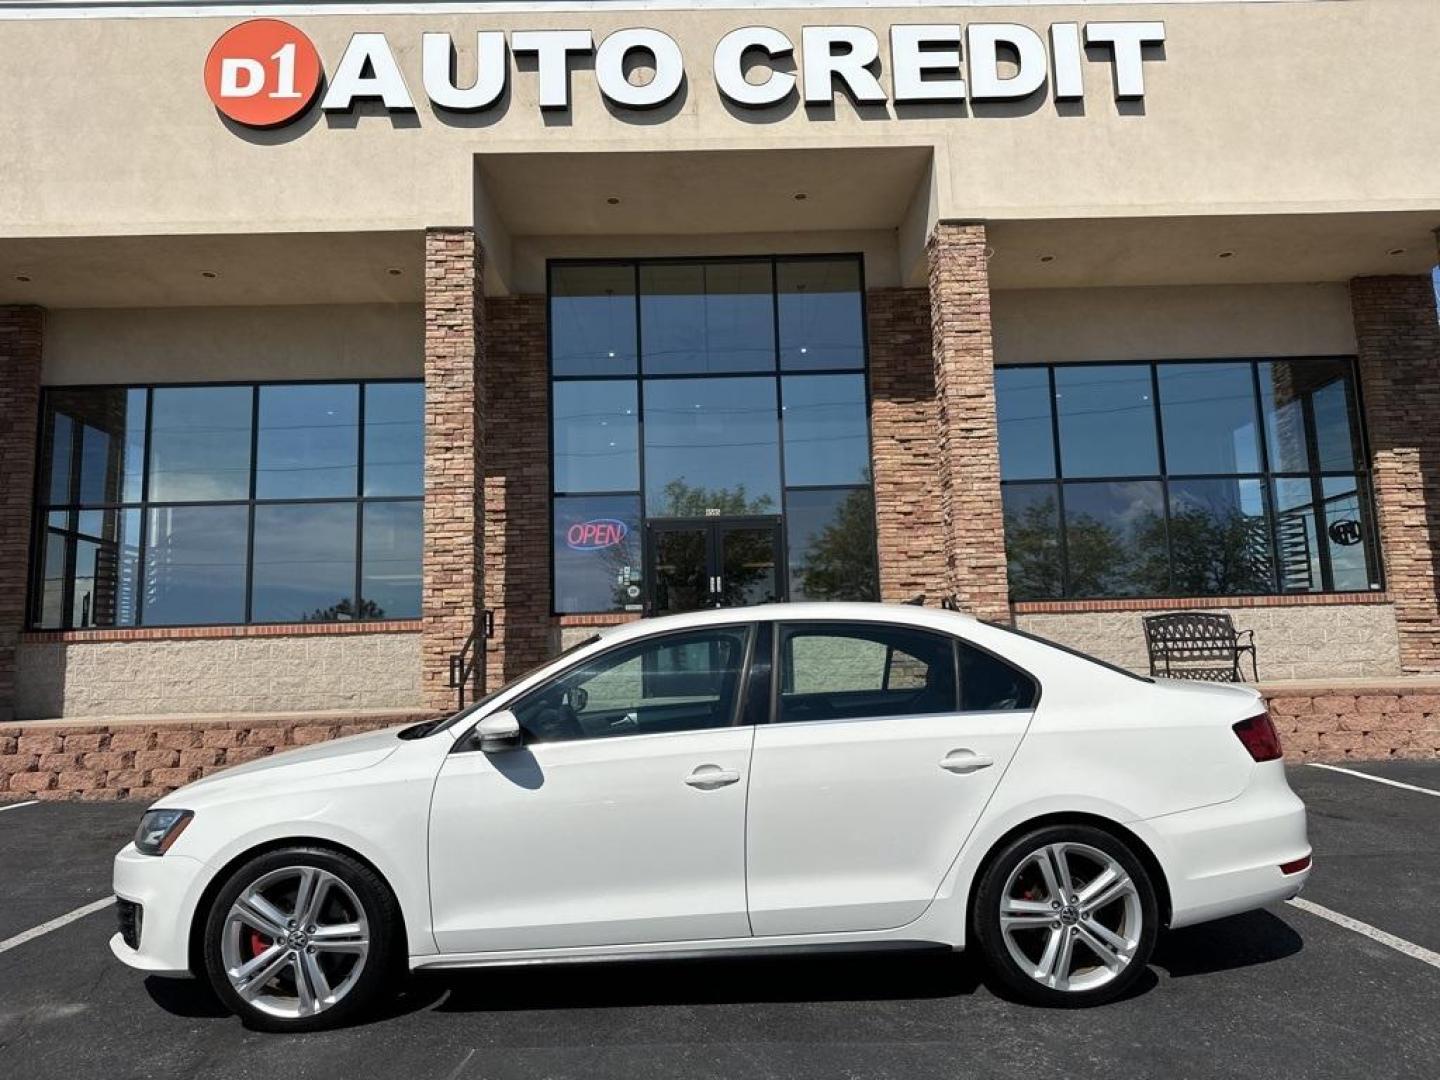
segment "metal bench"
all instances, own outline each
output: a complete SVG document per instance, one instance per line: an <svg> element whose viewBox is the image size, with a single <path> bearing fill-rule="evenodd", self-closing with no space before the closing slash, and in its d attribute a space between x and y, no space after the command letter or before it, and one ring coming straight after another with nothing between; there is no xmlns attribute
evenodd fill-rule
<svg viewBox="0 0 1440 1080"><path fill-rule="evenodd" d="M1229 614L1186 611L1143 617L1151 676L1227 682L1242 682L1241 657L1248 653L1254 678L1258 682L1258 668L1256 648L1251 630L1236 631Z"/></svg>

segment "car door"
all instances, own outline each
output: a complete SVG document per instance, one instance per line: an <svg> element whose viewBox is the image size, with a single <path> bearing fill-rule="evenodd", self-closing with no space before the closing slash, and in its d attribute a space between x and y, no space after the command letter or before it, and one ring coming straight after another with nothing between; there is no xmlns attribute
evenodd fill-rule
<svg viewBox="0 0 1440 1080"><path fill-rule="evenodd" d="M524 733L521 747L488 755L460 739L439 773L432 802L429 857L435 941L444 953L749 937L744 876L744 813L754 726L738 724L741 690L754 630L740 623L661 635L617 646L585 660L524 696L512 706Z"/></svg>
<svg viewBox="0 0 1440 1080"><path fill-rule="evenodd" d="M1037 692L1033 679L997 658L935 631L877 622L783 624L778 628L773 722L757 728L751 771L747 828L747 867L751 924L756 936L890 929L913 921L926 909L1010 761L1028 725Z"/></svg>

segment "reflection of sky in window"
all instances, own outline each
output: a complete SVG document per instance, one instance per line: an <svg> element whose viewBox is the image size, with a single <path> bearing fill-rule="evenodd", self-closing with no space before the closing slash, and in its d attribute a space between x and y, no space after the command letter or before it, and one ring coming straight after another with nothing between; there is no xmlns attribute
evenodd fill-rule
<svg viewBox="0 0 1440 1080"><path fill-rule="evenodd" d="M999 368L996 373L997 408L1002 476L1003 480L1051 478L1055 472L1050 404L1049 373L1045 368Z"/></svg>
<svg viewBox="0 0 1440 1080"><path fill-rule="evenodd" d="M775 379L766 377L647 381L644 387L644 428L647 502L651 513L665 504L665 487L675 480L688 488L732 491L743 485L750 508L775 513L779 506L779 436Z"/></svg>
<svg viewBox="0 0 1440 1080"><path fill-rule="evenodd" d="M864 380L862 375L811 376L782 378L786 483L791 486L826 485L868 482L869 450Z"/></svg>
<svg viewBox="0 0 1440 1080"><path fill-rule="evenodd" d="M1158 372L1167 468L1170 473L1209 473L1258 472L1260 467L1253 382L1249 363L1162 364Z"/></svg>
<svg viewBox="0 0 1440 1080"><path fill-rule="evenodd" d="M1149 367L1145 365L1083 365L1056 369L1056 405L1061 435L1062 469L1066 477L1144 475L1159 471Z"/></svg>
<svg viewBox="0 0 1440 1080"><path fill-rule="evenodd" d="M553 387L554 490L564 492L639 490L637 387L636 381L612 381L556 382Z"/></svg>
<svg viewBox="0 0 1440 1080"><path fill-rule="evenodd" d="M153 394L152 413L150 500L155 501L213 501L248 498L249 491L250 443L252 390L248 387L159 388Z"/></svg>

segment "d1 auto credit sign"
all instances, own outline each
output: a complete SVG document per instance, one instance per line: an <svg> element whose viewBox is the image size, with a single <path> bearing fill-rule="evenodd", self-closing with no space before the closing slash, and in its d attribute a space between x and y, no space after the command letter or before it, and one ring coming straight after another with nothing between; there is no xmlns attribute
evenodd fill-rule
<svg viewBox="0 0 1440 1080"><path fill-rule="evenodd" d="M205 63L205 85L211 101L225 117L249 127L274 127L293 121L309 107L321 86L322 67L318 52L308 36L288 22L272 19L253 19L230 29L215 42Z"/></svg>
<svg viewBox="0 0 1440 1080"><path fill-rule="evenodd" d="M1104 65L1116 100L1144 98L1144 62L1164 59L1157 49L1167 40L1163 22L1055 22L1044 32L1016 23L894 24L886 35L861 26L804 26L796 36L765 26L742 26L723 34L708 52L712 90L732 105L761 111L799 98L808 106L830 106L838 93L866 106L894 106L897 118L910 106L956 102L1007 102L1047 94L1057 101L1084 99L1089 68ZM673 101L685 83L687 62L677 41L662 30L639 27L615 30L599 38L589 30L482 30L466 36L427 32L420 35L419 79L403 69L385 32L355 32L332 67L321 106L326 112L348 112L359 102L377 102L390 112L415 112L418 87L436 111L476 113L503 107L511 81L534 78L536 102L541 110L569 110L575 80L592 77L601 96L614 108L649 110ZM256 19L230 29L216 43L206 64L206 90L221 113L237 123L260 127L278 126L299 117L316 95L323 71L314 46L301 31L277 19ZM473 53L474 78L457 83L458 54ZM648 80L631 81L634 67L648 68ZM515 56L533 57L526 68L514 65Z"/></svg>

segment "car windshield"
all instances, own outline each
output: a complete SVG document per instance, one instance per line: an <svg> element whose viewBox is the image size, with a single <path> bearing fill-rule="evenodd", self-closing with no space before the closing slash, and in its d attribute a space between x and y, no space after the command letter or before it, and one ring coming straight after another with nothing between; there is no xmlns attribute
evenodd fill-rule
<svg viewBox="0 0 1440 1080"><path fill-rule="evenodd" d="M510 680L500 687L487 693L456 713L429 721L405 730L402 735L407 738L421 738L446 729L470 716L521 682L570 655L599 641L601 635L593 634Z"/></svg>

